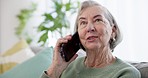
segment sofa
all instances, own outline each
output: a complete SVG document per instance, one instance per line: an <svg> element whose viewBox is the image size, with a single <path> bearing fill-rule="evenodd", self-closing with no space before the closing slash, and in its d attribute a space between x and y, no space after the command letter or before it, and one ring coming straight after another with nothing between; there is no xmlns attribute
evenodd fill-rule
<svg viewBox="0 0 148 78"><path fill-rule="evenodd" d="M45 47L47 48L39 47L31 47L31 49L36 55L33 57L29 59L18 65L17 65L11 69L4 73L0 75L0 78L40 78L40 77L43 72L43 71L47 69L51 63L51 61L53 54L53 48L51 47ZM148 78L148 62L139 62L141 63L128 62L134 66L140 71L142 78Z"/></svg>
<svg viewBox="0 0 148 78"><path fill-rule="evenodd" d="M137 63L131 62L129 63L131 64L137 68L140 72L141 74L141 78L148 78L148 62L141 62Z"/></svg>
<svg viewBox="0 0 148 78"><path fill-rule="evenodd" d="M51 47L43 47L45 48L41 47L33 46L33 47L28 45L26 41L23 39L22 39L6 51L4 52L0 52L0 78L40 78L41 74L42 76L43 71L47 69L50 65L52 60L53 52L53 48Z"/></svg>

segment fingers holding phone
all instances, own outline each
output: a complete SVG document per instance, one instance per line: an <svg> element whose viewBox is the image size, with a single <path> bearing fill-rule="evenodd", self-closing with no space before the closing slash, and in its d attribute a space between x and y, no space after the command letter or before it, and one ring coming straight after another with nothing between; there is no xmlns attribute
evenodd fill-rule
<svg viewBox="0 0 148 78"><path fill-rule="evenodd" d="M61 46L60 52L62 57L62 59L63 57L65 61L68 62L70 61L80 48L80 42L78 32L77 32L73 34L70 40L69 39L67 43L63 43Z"/></svg>
<svg viewBox="0 0 148 78"><path fill-rule="evenodd" d="M67 35L67 36L63 38L59 38L57 41L55 48L58 47L60 48L63 43L67 43L69 39L70 40L72 37L71 35Z"/></svg>
<svg viewBox="0 0 148 78"><path fill-rule="evenodd" d="M64 58L61 57L60 48L61 50L61 45L64 44L68 43L69 39L70 41L72 37L73 36L69 35L63 38L58 39L56 45L54 49L54 53L53 60L51 65L47 71L47 74L51 77L60 76L61 74L66 68L70 63L71 62L76 59L76 57L79 55L74 55L72 59L68 62L66 62Z"/></svg>
<svg viewBox="0 0 148 78"><path fill-rule="evenodd" d="M59 38L57 41L56 45L54 49L54 60L55 58L54 62L55 60L60 61L58 63L62 62L63 61L63 57L62 59L60 52L62 44L64 44L68 43L69 39L70 41L72 37L73 36L69 35L63 38Z"/></svg>

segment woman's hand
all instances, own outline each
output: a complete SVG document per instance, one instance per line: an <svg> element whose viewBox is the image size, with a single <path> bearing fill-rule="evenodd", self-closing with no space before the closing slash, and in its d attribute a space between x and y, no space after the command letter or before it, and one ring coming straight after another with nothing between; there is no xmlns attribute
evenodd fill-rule
<svg viewBox="0 0 148 78"><path fill-rule="evenodd" d="M58 39L58 40L54 49L54 53L53 60L51 65L47 71L47 74L52 78L59 78L62 73L72 61L76 59L78 55L77 54L73 56L73 58L68 62L65 61L63 57L62 59L60 52L60 48L62 43L67 43L69 39L70 40L72 37L73 36L69 35L63 38Z"/></svg>

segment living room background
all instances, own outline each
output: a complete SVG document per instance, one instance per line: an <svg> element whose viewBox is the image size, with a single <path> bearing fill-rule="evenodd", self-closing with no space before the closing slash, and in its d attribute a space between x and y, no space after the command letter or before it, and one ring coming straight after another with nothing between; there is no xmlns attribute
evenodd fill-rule
<svg viewBox="0 0 148 78"><path fill-rule="evenodd" d="M147 6L148 1L146 0L102 0L95 0L98 2L108 8L111 12L117 21L122 31L123 35L123 41L119 44L115 50L114 55L122 59L132 61L148 61L147 52L148 35L145 35L148 33L147 29L148 29L147 17L148 19L148 4ZM0 0L0 52L3 52L12 47L15 43L19 41L19 40L15 34L15 29L18 25L18 20L16 17L16 16L20 11L20 10L24 8L28 8L30 6L31 2L35 2L38 3L38 9L36 13L34 14L34 18L30 19L27 25L33 26L35 27L39 25L43 19L40 15L47 11L47 6L51 4L47 4L48 1L51 1L49 0ZM73 16L68 20L72 20L71 23L71 28L69 33L73 33L73 28L76 15L76 14ZM53 38L51 39L55 41L51 41L54 42L48 45L49 46L54 46L55 43L57 38ZM28 31L32 34L37 34L33 32L35 30L30 30ZM53 37L50 35L49 33L49 37ZM62 1L66 1L68 0L64 0ZM85 0L82 0L79 2L83 1ZM35 45L35 43L32 44Z"/></svg>

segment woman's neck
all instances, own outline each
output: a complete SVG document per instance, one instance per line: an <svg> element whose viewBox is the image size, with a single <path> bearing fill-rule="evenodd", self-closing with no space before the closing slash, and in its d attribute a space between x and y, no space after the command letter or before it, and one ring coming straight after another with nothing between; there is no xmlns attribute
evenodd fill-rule
<svg viewBox="0 0 148 78"><path fill-rule="evenodd" d="M99 68L104 67L114 62L115 60L115 58L112 54L111 50L109 49L103 48L102 50L98 50L92 51L90 50L86 52L87 56L85 59L85 61L84 61L86 66L88 67Z"/></svg>

